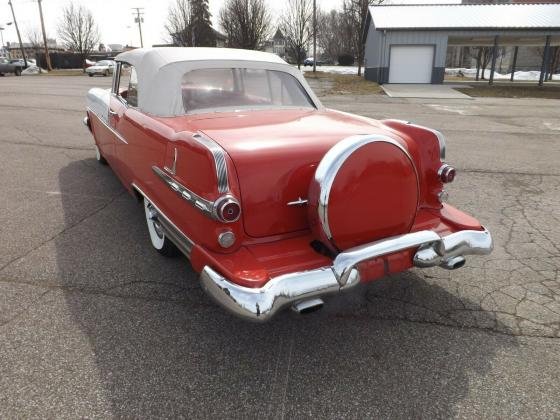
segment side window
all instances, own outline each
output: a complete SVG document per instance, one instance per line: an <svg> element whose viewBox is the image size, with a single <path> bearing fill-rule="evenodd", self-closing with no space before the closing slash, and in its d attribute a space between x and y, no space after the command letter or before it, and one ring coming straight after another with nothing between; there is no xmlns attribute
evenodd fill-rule
<svg viewBox="0 0 560 420"><path fill-rule="evenodd" d="M130 106L137 107L138 105L138 93L137 86L138 88L137 74L135 69L132 65L130 68L130 77L129 81L128 90L127 100Z"/></svg>
<svg viewBox="0 0 560 420"><path fill-rule="evenodd" d="M120 72L119 85L117 90L117 94L128 102L128 89L130 81L131 71L131 66L127 64L123 63L120 68L121 68Z"/></svg>
<svg viewBox="0 0 560 420"><path fill-rule="evenodd" d="M124 100L128 105L134 107L138 106L138 92L137 88L138 86L137 75L136 71L134 67L126 63L122 63L120 67L120 71L119 84L117 91L118 96Z"/></svg>

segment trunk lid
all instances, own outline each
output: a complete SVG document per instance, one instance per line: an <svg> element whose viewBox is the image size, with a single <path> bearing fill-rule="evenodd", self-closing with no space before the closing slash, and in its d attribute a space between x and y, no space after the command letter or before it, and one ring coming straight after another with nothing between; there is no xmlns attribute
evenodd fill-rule
<svg viewBox="0 0 560 420"><path fill-rule="evenodd" d="M215 114L211 117L193 118L190 122L195 129L203 132L221 145L227 152L234 162L240 186L243 219L246 232L251 237L262 237L283 234L308 229L307 206L288 203L307 198L310 181L319 162L327 151L340 140L351 135L380 133L387 134L387 130L374 121L369 120L334 111L286 110L239 113Z"/></svg>

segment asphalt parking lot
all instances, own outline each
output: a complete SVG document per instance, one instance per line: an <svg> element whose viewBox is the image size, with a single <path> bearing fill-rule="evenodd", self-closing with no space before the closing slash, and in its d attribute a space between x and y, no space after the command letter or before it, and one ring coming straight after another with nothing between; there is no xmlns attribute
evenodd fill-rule
<svg viewBox="0 0 560 420"><path fill-rule="evenodd" d="M165 259L151 249L142 210L122 187L109 168L96 164L91 136L82 125L87 88L110 85L109 78L43 76L0 79L0 331L0 417L165 417L290 418L295 417L560 418L560 100L528 99L423 100L391 98L382 95L324 96L326 106L378 118L399 118L440 129L448 138L448 160L461 170L450 189L450 202L478 217L493 233L496 248L491 256L469 258L465 268L451 272L438 269L414 270L360 288L356 292L328 300L325 310L303 317L288 311L267 325L254 325L233 318L215 306L202 292L186 259Z"/></svg>

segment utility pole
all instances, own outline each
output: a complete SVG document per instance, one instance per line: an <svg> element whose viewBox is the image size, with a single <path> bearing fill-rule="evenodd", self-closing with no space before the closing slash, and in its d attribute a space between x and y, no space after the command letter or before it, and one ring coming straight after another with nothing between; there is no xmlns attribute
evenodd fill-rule
<svg viewBox="0 0 560 420"><path fill-rule="evenodd" d="M316 8L316 0L313 0L313 71L315 74L316 70L316 36L317 29Z"/></svg>
<svg viewBox="0 0 560 420"><path fill-rule="evenodd" d="M144 11L143 13L144 8L131 8L136 11L135 23L139 23L138 24L140 38L140 42L142 49L143 47L143 41L141 24L143 23L143 19Z"/></svg>
<svg viewBox="0 0 560 420"><path fill-rule="evenodd" d="M11 0L8 0L8 3L11 9L13 19L17 34L19 43L20 44L20 48L24 62L25 67L27 68L27 59L25 53L25 52L21 39L19 28L17 24L13 7L12 2Z"/></svg>
<svg viewBox="0 0 560 420"><path fill-rule="evenodd" d="M43 0L38 0L38 4L40 17L42 31L43 39L44 43L45 57L48 72L52 71L52 67L50 59L46 34L44 23L42 8L41 1Z"/></svg>

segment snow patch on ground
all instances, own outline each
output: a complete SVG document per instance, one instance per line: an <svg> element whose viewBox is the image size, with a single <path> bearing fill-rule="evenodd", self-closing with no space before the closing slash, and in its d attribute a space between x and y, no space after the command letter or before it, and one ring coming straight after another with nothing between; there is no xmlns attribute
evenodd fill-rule
<svg viewBox="0 0 560 420"><path fill-rule="evenodd" d="M514 80L523 81L538 81L540 77L540 71L516 71L514 75ZM454 76L458 76L460 71L467 78L476 78L476 69L468 68L446 68L445 74ZM494 74L494 80L509 80L511 76L511 73L503 74L496 72ZM554 80L560 80L560 74L554 74L552 78ZM486 80L488 79L490 74L490 70L488 68L485 73Z"/></svg>
<svg viewBox="0 0 560 420"><path fill-rule="evenodd" d="M358 70L358 66L340 66L322 65L316 67L317 71L329 73L344 74L353 75L357 75ZM304 72L308 72L313 70L313 66L302 66L301 69Z"/></svg>
<svg viewBox="0 0 560 420"><path fill-rule="evenodd" d="M322 72L340 74L357 75L358 70L358 66L345 66L323 65L321 66L317 66L317 70ZM514 80L523 81L538 81L540 76L540 71L515 71ZM468 68L446 68L445 73L448 75L457 76L461 72L467 78L475 78L476 74L476 69ZM511 75L510 73L506 74L495 72L494 76L495 80L509 80ZM302 72L308 72L313 70L312 66L302 66L301 68ZM487 80L491 71L488 68L484 74ZM555 74L552 79L560 81L560 74Z"/></svg>
<svg viewBox="0 0 560 420"><path fill-rule="evenodd" d="M24 75L37 75L41 73L46 73L46 71L35 65L32 64L27 67L29 68L24 69L21 74Z"/></svg>

